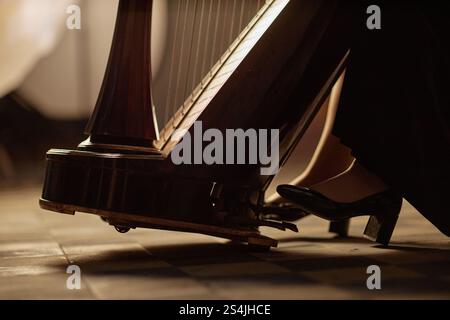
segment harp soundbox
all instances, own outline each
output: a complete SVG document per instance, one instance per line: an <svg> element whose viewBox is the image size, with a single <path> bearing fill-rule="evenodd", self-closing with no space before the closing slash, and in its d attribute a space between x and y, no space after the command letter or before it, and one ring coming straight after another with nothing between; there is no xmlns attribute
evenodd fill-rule
<svg viewBox="0 0 450 320"><path fill-rule="evenodd" d="M262 247L276 246L277 241L261 234L258 227L267 226L285 230L296 230L296 226L276 217L277 210L288 210L301 215L296 208L270 205L264 202L264 193L273 177L260 175L260 165L175 165L170 158L171 153L183 137L173 133L178 132L192 133L194 121L202 121L203 129L214 128L223 132L227 129L279 129L280 149L280 165L287 161L292 151L345 67L349 45L343 38L350 19L337 1L299 0L268 0L160 132L158 129L152 97L151 56L151 32L152 0L120 0L113 42L103 84L93 113L86 129L87 139L75 150L51 149L47 154L47 167L44 186L40 204L42 208L66 214L81 212L98 215L121 232L140 227L200 233L235 240Z"/></svg>

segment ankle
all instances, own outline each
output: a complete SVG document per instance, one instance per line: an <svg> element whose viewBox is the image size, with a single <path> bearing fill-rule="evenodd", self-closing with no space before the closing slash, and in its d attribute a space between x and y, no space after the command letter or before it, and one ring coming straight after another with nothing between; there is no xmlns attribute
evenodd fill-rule
<svg viewBox="0 0 450 320"><path fill-rule="evenodd" d="M356 162L354 162L347 171L339 175L311 187L309 188L320 193L334 201L345 203L349 203L361 200L369 196L388 190L389 188L383 181L360 165Z"/></svg>

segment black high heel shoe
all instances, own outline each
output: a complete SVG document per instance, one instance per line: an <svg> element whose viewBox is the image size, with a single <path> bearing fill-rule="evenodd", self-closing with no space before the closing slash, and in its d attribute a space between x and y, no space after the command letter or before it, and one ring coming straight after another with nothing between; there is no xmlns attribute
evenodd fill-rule
<svg viewBox="0 0 450 320"><path fill-rule="evenodd" d="M282 197L291 201L304 211L330 221L337 222L359 216L371 215L365 229L364 235L376 242L386 246L388 245L397 221L400 210L402 206L402 197L396 194L390 190L382 192L352 203L342 203L334 201L315 191L307 188L288 185L281 185L277 187L277 191Z"/></svg>

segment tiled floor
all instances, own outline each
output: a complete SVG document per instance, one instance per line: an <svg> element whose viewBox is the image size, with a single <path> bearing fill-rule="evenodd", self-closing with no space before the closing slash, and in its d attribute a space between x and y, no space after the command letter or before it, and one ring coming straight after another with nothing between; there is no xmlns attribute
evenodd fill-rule
<svg viewBox="0 0 450 320"><path fill-rule="evenodd" d="M360 237L365 219L360 218L352 220L351 239L336 239L327 232L327 223L310 216L299 223L300 233L264 230L264 233L280 240L279 247L269 252L258 253L220 239L200 235L152 230L136 230L124 235L118 233L95 216L80 214L72 217L43 211L37 205L39 190L34 188L0 191L0 299L266 299L387 299L450 298L450 241L409 206L405 205L390 248L381 248ZM66 269L72 263L81 267L82 290L69 290L66 286L67 277ZM373 291L367 289L366 282L368 275L366 271L369 265L380 265L382 289Z"/></svg>

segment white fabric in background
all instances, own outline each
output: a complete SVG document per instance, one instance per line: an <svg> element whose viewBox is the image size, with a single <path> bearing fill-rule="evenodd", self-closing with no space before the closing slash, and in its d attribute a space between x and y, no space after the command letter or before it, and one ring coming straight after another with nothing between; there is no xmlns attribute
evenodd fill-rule
<svg viewBox="0 0 450 320"><path fill-rule="evenodd" d="M31 70L37 61L44 56L50 53L57 41L59 36L65 27L66 11L67 6L75 1L63 0L0 0L0 97L6 94L17 87Z"/></svg>
<svg viewBox="0 0 450 320"><path fill-rule="evenodd" d="M0 97L14 89L42 114L52 119L83 119L89 116L98 96L109 54L119 0L0 0ZM152 27L152 76L157 77L166 47L167 20L168 16L167 0L154 0ZM81 9L81 30L66 30L67 8L70 4L79 4Z"/></svg>

